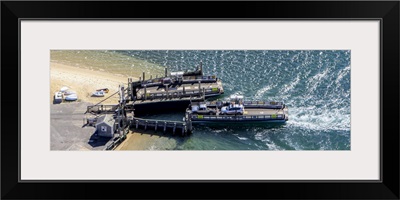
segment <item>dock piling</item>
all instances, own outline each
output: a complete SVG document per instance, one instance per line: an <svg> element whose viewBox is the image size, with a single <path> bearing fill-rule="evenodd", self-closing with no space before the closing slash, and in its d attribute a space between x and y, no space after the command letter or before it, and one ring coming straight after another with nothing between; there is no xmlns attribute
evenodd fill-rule
<svg viewBox="0 0 400 200"><path fill-rule="evenodd" d="M202 66L202 60L200 63L200 69L201 75L203 75Z"/></svg>
<svg viewBox="0 0 400 200"><path fill-rule="evenodd" d="M201 81L199 79L198 83L199 85L198 84L199 94L201 91Z"/></svg>
<svg viewBox="0 0 400 200"><path fill-rule="evenodd" d="M147 100L147 88L145 84L144 89L144 100Z"/></svg>
<svg viewBox="0 0 400 200"><path fill-rule="evenodd" d="M169 96L168 92L169 88L168 86L169 85L165 86L166 92L166 96L167 100L169 97L167 96Z"/></svg>

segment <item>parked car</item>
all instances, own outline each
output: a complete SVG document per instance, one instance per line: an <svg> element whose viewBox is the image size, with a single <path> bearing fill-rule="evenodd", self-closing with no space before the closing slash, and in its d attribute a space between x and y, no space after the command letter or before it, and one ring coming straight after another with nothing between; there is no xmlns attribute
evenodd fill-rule
<svg viewBox="0 0 400 200"><path fill-rule="evenodd" d="M54 103L61 103L63 98L63 96L62 92L56 92L54 96Z"/></svg>
<svg viewBox="0 0 400 200"><path fill-rule="evenodd" d="M161 79L161 84L166 85L168 85L172 83L172 80L169 78L165 78Z"/></svg>
<svg viewBox="0 0 400 200"><path fill-rule="evenodd" d="M101 90L102 91L97 91L92 93L92 96L95 97L104 97L105 96L105 92Z"/></svg>
<svg viewBox="0 0 400 200"><path fill-rule="evenodd" d="M240 104L241 105L237 104L230 104L229 106L225 106L221 108L221 110L220 114L225 115L225 114L228 115L232 115L236 114L243 115L244 113L244 106Z"/></svg>
<svg viewBox="0 0 400 200"><path fill-rule="evenodd" d="M64 96L73 95L71 94L76 94L76 92L68 89L69 90L64 91L63 95L64 93Z"/></svg>
<svg viewBox="0 0 400 200"><path fill-rule="evenodd" d="M65 98L64 99L68 101L74 101L78 99L77 94L70 94L72 95L65 96Z"/></svg>
<svg viewBox="0 0 400 200"><path fill-rule="evenodd" d="M191 106L192 108L192 113L197 114L211 115L215 115L216 114L216 110L208 108L207 108L206 104L198 104L200 105L195 105Z"/></svg>
<svg viewBox="0 0 400 200"><path fill-rule="evenodd" d="M110 92L109 91L109 89L107 88L101 88L103 89L98 89L95 91L104 91L106 93Z"/></svg>

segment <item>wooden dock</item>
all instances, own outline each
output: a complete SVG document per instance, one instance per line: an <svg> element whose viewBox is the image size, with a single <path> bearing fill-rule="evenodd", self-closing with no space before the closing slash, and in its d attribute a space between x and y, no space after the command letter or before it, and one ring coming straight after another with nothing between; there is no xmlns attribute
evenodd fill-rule
<svg viewBox="0 0 400 200"><path fill-rule="evenodd" d="M112 114L118 109L118 105L108 105L98 104L100 105L87 106L87 110L86 110L85 114L88 113L96 115L103 114Z"/></svg>
<svg viewBox="0 0 400 200"><path fill-rule="evenodd" d="M151 129L155 131L161 131L165 133L167 132L171 132L174 134L180 134L183 136L191 133L192 129L190 118L188 121L181 121L183 122L175 121L163 120L149 119L145 119L134 117L130 126L136 129L150 130Z"/></svg>

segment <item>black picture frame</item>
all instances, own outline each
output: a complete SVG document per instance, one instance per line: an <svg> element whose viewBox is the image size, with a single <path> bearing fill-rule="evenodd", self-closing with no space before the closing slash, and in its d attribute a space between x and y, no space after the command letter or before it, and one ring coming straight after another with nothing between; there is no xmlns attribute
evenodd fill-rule
<svg viewBox="0 0 400 200"><path fill-rule="evenodd" d="M339 1L284 1L280 2L268 1L242 2L235 1L231 2L224 1L216 2L170 2L162 1L158 2L150 1L146 2L126 1L113 2L103 1L64 1L60 2L46 1L1 1L1 95L5 98L1 98L1 199L80 199L88 198L101 199L118 199L122 198L135 199L143 199L154 198L158 199L203 198L247 199L251 198L286 199L399 199L399 5L399 1L355 1L351 2ZM275 19L310 19L314 20L327 19L343 20L354 19L381 19L381 160L381 181L359 181L355 182L337 181L328 182L318 181L276 181L268 182L260 181L256 182L248 181L179 181L115 182L77 181L43 182L19 182L19 148L18 133L20 129L20 108L19 41L19 31L20 19L130 19L155 19L206 20L225 19L252 20ZM156 191L152 193L147 193L147 189ZM19 101L15 101L18 95Z"/></svg>

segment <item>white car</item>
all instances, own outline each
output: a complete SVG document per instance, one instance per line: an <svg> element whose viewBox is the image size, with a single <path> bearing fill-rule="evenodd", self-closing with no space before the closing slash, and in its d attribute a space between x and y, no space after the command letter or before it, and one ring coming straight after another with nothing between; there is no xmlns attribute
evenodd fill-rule
<svg viewBox="0 0 400 200"><path fill-rule="evenodd" d="M235 104L234 105L230 104L232 105L222 107L221 110L220 114L225 115L225 114L230 115L236 114L243 115L244 111L244 107L243 105Z"/></svg>
<svg viewBox="0 0 400 200"><path fill-rule="evenodd" d="M97 91L93 93L92 94L93 97L104 97L105 96L105 92L101 90L102 91Z"/></svg>
<svg viewBox="0 0 400 200"><path fill-rule="evenodd" d="M61 103L63 98L63 96L62 92L56 92L54 96L54 102L57 103Z"/></svg>
<svg viewBox="0 0 400 200"><path fill-rule="evenodd" d="M78 99L77 94L70 94L72 95L65 96L65 98L64 99L68 101L74 101Z"/></svg>

